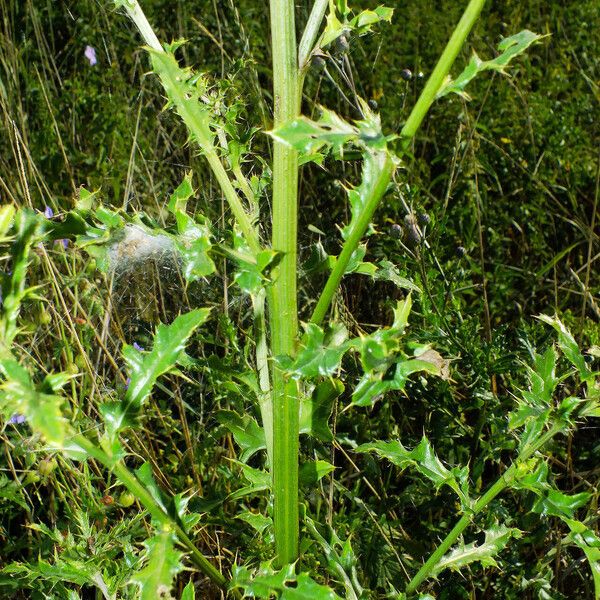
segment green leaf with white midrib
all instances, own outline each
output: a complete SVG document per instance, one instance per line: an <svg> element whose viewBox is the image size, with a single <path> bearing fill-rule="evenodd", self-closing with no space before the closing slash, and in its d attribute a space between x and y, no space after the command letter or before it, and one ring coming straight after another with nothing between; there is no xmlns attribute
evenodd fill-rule
<svg viewBox="0 0 600 600"><path fill-rule="evenodd" d="M142 352L128 345L123 347L123 354L129 368L130 376L130 381L124 401L118 403L111 403L102 410L109 437L114 437L122 428L131 423L150 394L154 385L159 377L173 368L184 349L187 341L194 331L209 317L210 309L203 308L194 310L179 316L169 325L159 324L154 339L152 350L148 352Z"/></svg>
<svg viewBox="0 0 600 600"><path fill-rule="evenodd" d="M504 39L498 44L498 49L502 53L495 58L487 61L482 61L476 53L474 52L469 64L455 80L449 77L442 85L436 94L436 98L442 97L450 93L455 93L462 96L466 99L470 99L468 95L465 91L466 86L480 73L487 70L491 70L504 73L504 70L511 60L522 53L533 44L546 36L536 34L528 30L524 30L516 34Z"/></svg>
<svg viewBox="0 0 600 600"><path fill-rule="evenodd" d="M479 545L475 542L466 545L458 546L443 557L432 571L431 576L436 576L441 572L447 569L458 570L466 566L475 562L481 563L483 567L490 566L498 566L494 557L504 549L511 538L519 538L522 534L520 530L515 528L509 528L503 525L498 526L494 526L485 531L485 539L483 543Z"/></svg>
<svg viewBox="0 0 600 600"><path fill-rule="evenodd" d="M145 566L131 578L131 582L140 586L140 600L156 600L157 598L170 597L170 592L175 577L183 568L181 561L183 554L175 549L176 536L170 531L163 531L144 542L147 549Z"/></svg>

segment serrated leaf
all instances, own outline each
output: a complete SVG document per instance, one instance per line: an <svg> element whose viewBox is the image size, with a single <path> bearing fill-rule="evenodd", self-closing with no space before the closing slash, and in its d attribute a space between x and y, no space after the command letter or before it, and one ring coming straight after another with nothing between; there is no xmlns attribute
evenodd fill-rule
<svg viewBox="0 0 600 600"><path fill-rule="evenodd" d="M244 478L250 483L235 491L227 497L231 500L235 500L246 496L252 494L269 489L271 485L271 477L269 472L253 468L243 463L236 461L232 461L240 467Z"/></svg>
<svg viewBox="0 0 600 600"><path fill-rule="evenodd" d="M495 58L487 61L482 61L476 53L474 53L468 65L458 77L454 80L448 78L440 88L437 93L436 98L442 97L450 93L455 93L469 99L468 93L466 95L465 89L469 82L473 80L478 74L487 70L492 70L503 73L505 69L513 58L521 54L533 44L539 41L545 36L536 34L528 30L524 30L516 34L504 39L498 44L498 50L502 53Z"/></svg>
<svg viewBox="0 0 600 600"><path fill-rule="evenodd" d="M258 451L266 448L265 434L263 428L259 426L255 419L250 414L240 415L233 411L219 410L215 415L216 420L227 428L233 435L236 442L243 451L239 459L244 464Z"/></svg>
<svg viewBox="0 0 600 600"><path fill-rule="evenodd" d="M424 435L420 443L410 452L398 441L385 442L381 441L360 445L355 451L361 453L374 452L381 457L385 458L402 469L410 467L414 469L433 483L436 490L445 485L449 486L458 496L464 508L470 507L470 500L468 490L468 471L466 467L462 469L454 468L450 470L446 468L434 452L428 439Z"/></svg>
<svg viewBox="0 0 600 600"><path fill-rule="evenodd" d="M190 171L185 175L183 180L171 195L168 204L168 209L171 213L176 214L180 212L186 213L187 201L194 195L194 190L192 184L192 172Z"/></svg>
<svg viewBox="0 0 600 600"><path fill-rule="evenodd" d="M586 381L594 376L590 370L573 336L564 324L556 317L551 317L547 315L539 315L537 318L553 327L558 333L558 340L559 346L567 359L577 370L582 380Z"/></svg>
<svg viewBox="0 0 600 600"><path fill-rule="evenodd" d="M583 523L579 521L566 518L562 519L569 527L571 531L569 539L583 551L590 565L591 570L594 583L595 598L600 598L600 540L594 531L589 528Z"/></svg>
<svg viewBox="0 0 600 600"><path fill-rule="evenodd" d="M181 561L183 554L175 549L176 536L168 530L159 533L145 542L146 550L145 566L132 576L131 583L137 584L140 589L140 600L155 600L159 598L170 598L174 578L183 568Z"/></svg>
<svg viewBox="0 0 600 600"><path fill-rule="evenodd" d="M591 497L591 493L583 492L572 495L568 495L554 489L549 489L543 495L539 496L532 509L534 511L542 515L555 516L562 518L566 517L572 519L575 517L575 511L588 503Z"/></svg>
<svg viewBox="0 0 600 600"><path fill-rule="evenodd" d="M240 588L244 591L244 595L259 598L268 598L284 589L287 581L295 581L294 565L288 565L277 571L273 570L269 563L262 563L257 571L253 572L245 566L234 565L232 569L232 577L229 586L231 590Z"/></svg>
<svg viewBox="0 0 600 600"><path fill-rule="evenodd" d="M302 573L296 578L296 587L286 587L280 596L281 600L342 600L331 588L316 582L306 573Z"/></svg>
<svg viewBox="0 0 600 600"><path fill-rule="evenodd" d="M176 218L179 234L175 239L175 246L180 255L183 262L183 274L187 281L196 281L213 273L217 269L209 253L212 247L210 228L205 217L198 215L194 219L180 211L176 213Z"/></svg>
<svg viewBox="0 0 600 600"><path fill-rule="evenodd" d="M511 539L521 537L522 532L515 528L509 528L503 525L492 527L485 531L485 541L479 545L475 542L465 545L459 545L443 557L437 564L431 572L433 578L446 569L459 570L464 567L475 562L481 563L483 567L492 566L498 566L494 557L503 550Z"/></svg>
<svg viewBox="0 0 600 600"><path fill-rule="evenodd" d="M61 409L63 398L52 393L46 393L40 390L33 382L28 371L9 355L5 358L0 358L0 372L4 378L0 386L0 409L7 420L12 414L21 414L25 416L27 421L33 430L41 435L48 444L61 448L68 434L68 426Z"/></svg>
<svg viewBox="0 0 600 600"><path fill-rule="evenodd" d="M329 421L331 414L334 400L342 394L344 390L344 384L339 380L330 378L316 385L311 395L303 395L300 404L300 410L299 427L300 433L309 435L325 442L331 442L333 439L333 435L329 426Z"/></svg>
<svg viewBox="0 0 600 600"><path fill-rule="evenodd" d="M321 107L321 117L316 121L303 116L282 125L271 132L273 138L286 144L297 150L303 156L310 156L316 154L322 149L331 147L335 152L341 152L345 144L358 139L360 131L331 110Z"/></svg>
<svg viewBox="0 0 600 600"><path fill-rule="evenodd" d="M264 535L266 529L272 526L272 519L259 513L247 511L242 512L235 517L244 521L250 525L260 536Z"/></svg>
<svg viewBox="0 0 600 600"><path fill-rule="evenodd" d="M363 155L363 162L361 176L361 181L358 187L354 188L349 188L347 191L350 204L351 214L350 222L341 231L342 237L347 240L350 236L359 219L364 211L372 195L377 182L383 173L389 170L391 159L388 152L384 150L377 150L375 151L367 149Z"/></svg>
<svg viewBox="0 0 600 600"><path fill-rule="evenodd" d="M348 332L342 324L336 323L326 330L313 323L306 325L300 348L293 359L286 357L278 357L278 364L294 378L310 379L331 376L338 370L342 357L351 346L347 339Z"/></svg>
<svg viewBox="0 0 600 600"><path fill-rule="evenodd" d="M125 399L120 403L108 406L104 409L105 423L110 434L114 436L125 426L130 424L139 412L144 402L150 394L154 385L159 377L173 368L184 349L187 341L196 329L205 322L209 315L211 309L196 309L177 317L170 325L159 324L155 334L151 352L140 351L126 344L123 349L124 358L129 368L130 380Z"/></svg>

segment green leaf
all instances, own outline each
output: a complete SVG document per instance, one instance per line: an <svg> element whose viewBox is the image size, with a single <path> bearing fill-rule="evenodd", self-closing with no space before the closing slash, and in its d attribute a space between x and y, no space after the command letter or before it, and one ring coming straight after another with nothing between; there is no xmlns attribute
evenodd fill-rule
<svg viewBox="0 0 600 600"><path fill-rule="evenodd" d="M412 451L408 451L399 441L392 441L386 442L380 441L364 444L355 449L358 453L373 452L391 462L402 469L410 467L431 481L437 490L444 485L449 486L458 496L464 509L470 506L470 501L468 487L468 471L466 467L459 469L454 467L451 471L445 467L434 452L428 439L424 435L420 443Z"/></svg>
<svg viewBox="0 0 600 600"><path fill-rule="evenodd" d="M246 496L252 494L269 489L271 486L271 477L269 472L253 468L243 463L236 461L232 461L241 468L243 476L250 483L235 491L227 497L231 500L235 500Z"/></svg>
<svg viewBox="0 0 600 600"><path fill-rule="evenodd" d="M503 525L494 526L485 531L485 540L482 544L478 545L474 542L466 545L459 545L443 557L437 564L431 572L431 576L435 577L441 572L447 569L458 570L474 562L480 562L482 566L486 567L490 566L497 567L497 563L494 557L505 548L509 541L513 538L521 538L522 532L515 528L509 528Z"/></svg>
<svg viewBox="0 0 600 600"><path fill-rule="evenodd" d="M299 481L300 485L312 489L318 482L321 479L336 468L328 462L323 460L317 460L315 461L307 461L300 465L299 470Z"/></svg>
<svg viewBox="0 0 600 600"><path fill-rule="evenodd" d="M146 550L145 566L131 578L131 582L139 586L141 600L154 600L158 598L169 597L175 576L184 568L181 562L183 554L175 549L176 536L171 531L162 531L145 542Z"/></svg>
<svg viewBox="0 0 600 600"><path fill-rule="evenodd" d="M185 175L183 180L171 195L168 204L168 210L175 215L179 212L186 213L187 203L188 199L193 196L195 192L192 185L192 172L190 171Z"/></svg>
<svg viewBox="0 0 600 600"><path fill-rule="evenodd" d="M542 515L555 516L562 518L566 517L572 519L575 517L575 511L588 503L592 495L587 492L583 492L573 495L568 495L554 489L550 489L543 495L538 498L531 510Z"/></svg>
<svg viewBox="0 0 600 600"><path fill-rule="evenodd" d="M300 421L299 425L300 433L309 435L322 441L329 442L333 441L333 435L329 426L329 421L331 414L334 400L342 394L344 390L344 385L340 380L330 378L316 385L311 395L306 394L302 396L300 404Z"/></svg>
<svg viewBox="0 0 600 600"><path fill-rule="evenodd" d="M330 147L337 152L342 152L343 146L351 141L357 140L359 136L358 128L348 123L334 112L321 106L321 115L317 122L303 116L284 124L270 133L273 138L294 148L303 156L317 155L321 149Z"/></svg>
<svg viewBox="0 0 600 600"><path fill-rule="evenodd" d="M42 436L48 444L61 448L69 432L68 424L62 414L61 406L63 402L63 398L55 394L42 391L46 386L42 384L39 388L35 386L27 370L9 355L5 358L0 358L0 372L5 379L0 385L0 408L6 420L16 413L24 415L31 428Z"/></svg>
<svg viewBox="0 0 600 600"><path fill-rule="evenodd" d="M539 315L538 319L552 326L558 333L558 340L559 346L567 359L577 370L582 380L585 381L592 378L593 374L590 370L575 340L570 332L564 324L556 317L551 317L547 315Z"/></svg>
<svg viewBox="0 0 600 600"><path fill-rule="evenodd" d="M600 540L594 531L589 528L583 523L579 521L566 518L562 519L569 527L571 531L569 539L583 551L590 565L591 570L594 583L595 598L600 598Z"/></svg>
<svg viewBox="0 0 600 600"><path fill-rule="evenodd" d="M361 181L358 187L347 190L351 211L351 218L350 223L343 228L341 232L343 238L348 239L361 215L364 211L376 182L384 171L388 168L389 155L387 151L373 150L367 149L363 155L363 163L361 177Z"/></svg>
<svg viewBox="0 0 600 600"><path fill-rule="evenodd" d="M326 330L315 324L310 323L305 326L305 332L302 338L300 347L294 359L287 357L278 357L278 362L282 368L295 378L300 379L311 379L331 376L338 370L343 356L350 346L347 338L348 332L342 324L336 323Z"/></svg>
<svg viewBox="0 0 600 600"><path fill-rule="evenodd" d="M206 321L211 309L196 309L177 317L170 325L160 324L157 329L151 352L142 352L128 345L124 345L123 354L129 368L130 382L123 402L114 404L103 411L105 422L109 435L114 436L125 426L131 424L133 420L138 414L144 402L150 394L154 385L159 377L173 368L185 348L186 342L195 330Z"/></svg>
<svg viewBox="0 0 600 600"><path fill-rule="evenodd" d="M276 595L282 600L342 600L328 587L317 583L304 572L296 577L294 571L294 565L287 565L278 571L272 569L270 563L262 563L259 569L254 573L246 567L234 565L229 589L242 589L245 596L259 598L270 598Z"/></svg>
<svg viewBox="0 0 600 600"><path fill-rule="evenodd" d="M195 600L195 588L192 580L190 580L183 590L180 600Z"/></svg>
<svg viewBox="0 0 600 600"><path fill-rule="evenodd" d="M487 61L482 61L476 53L474 52L470 62L460 75L453 81L449 76L437 92L436 98L442 97L450 93L456 93L469 100L469 95L465 92L466 85L480 73L487 70L492 70L503 73L512 59L521 54L533 44L537 42L546 36L536 34L528 30L524 30L516 34L504 39L498 44L498 50L502 53L495 58Z"/></svg>
<svg viewBox="0 0 600 600"><path fill-rule="evenodd" d="M247 414L242 416L233 411L219 410L215 415L216 420L227 428L233 435L236 442L242 450L240 461L245 463L257 452L262 449L266 448L265 434L263 430L252 416Z"/></svg>
<svg viewBox="0 0 600 600"><path fill-rule="evenodd" d="M217 269L209 253L212 247L210 229L207 219L200 214L194 219L179 210L176 214L177 227L179 234L175 239L175 246L183 261L183 274L187 281L196 281L213 273Z"/></svg>
<svg viewBox="0 0 600 600"><path fill-rule="evenodd" d="M342 600L331 588L316 582L306 573L302 573L296 578L296 587L286 587L280 596L281 600Z"/></svg>
<svg viewBox="0 0 600 600"><path fill-rule="evenodd" d="M259 513L252 512L248 511L244 511L235 517L246 522L261 536L265 535L265 530L272 526L272 519Z"/></svg>

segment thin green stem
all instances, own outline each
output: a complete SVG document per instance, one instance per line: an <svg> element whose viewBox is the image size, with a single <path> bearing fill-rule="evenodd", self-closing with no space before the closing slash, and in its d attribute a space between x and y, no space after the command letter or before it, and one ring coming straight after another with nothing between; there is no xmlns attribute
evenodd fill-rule
<svg viewBox="0 0 600 600"><path fill-rule="evenodd" d="M383 166L369 191L370 193L364 208L345 243L333 269L319 298L310 320L310 323L321 324L327 312L346 270L352 256L359 244L367 229L375 211L391 179L394 169L393 161L387 153L381 153L379 159L383 161Z"/></svg>
<svg viewBox="0 0 600 600"><path fill-rule="evenodd" d="M272 248L283 256L269 295L269 311L271 331L271 347L273 356L294 354L298 329L297 310L297 247L298 159L297 152L284 143L274 141L273 180ZM283 372L274 365L273 372L273 465L274 527L277 559L280 564L291 563L297 559L299 530L298 516L299 391L296 382L287 380ZM274 127L276 128L298 116L300 100L293 0L270 0L274 93Z"/></svg>
<svg viewBox="0 0 600 600"><path fill-rule="evenodd" d="M448 74L467 37L478 18L486 0L471 0L464 12L417 101L401 131L402 143L402 149L407 151L411 141L435 99L436 95Z"/></svg>
<svg viewBox="0 0 600 600"><path fill-rule="evenodd" d="M315 0L299 44L299 56L298 61L300 70L304 70L307 66L307 63L317 38L318 32L324 17L328 4L329 0Z"/></svg>
<svg viewBox="0 0 600 600"><path fill-rule="evenodd" d="M197 104L189 101L181 87L181 78L170 70L164 61L153 61L155 69L163 85L192 136L201 148L216 178L247 243L253 252L258 252L261 248L258 235L246 211L216 150L205 114ZM137 27L148 46L159 56L164 54L164 50L147 19L137 0L125 0L121 3L125 8L128 15Z"/></svg>
<svg viewBox="0 0 600 600"><path fill-rule="evenodd" d="M463 532L472 522L472 518L482 511L493 499L508 487L514 479L517 470L520 464L529 458L558 433L562 430L562 426L556 424L535 442L521 452L517 458L510 466L482 496L475 503L469 513L465 513L411 580L406 589L406 593L410 595L416 591L421 583L428 578L439 562Z"/></svg>
<svg viewBox="0 0 600 600"><path fill-rule="evenodd" d="M202 554L179 524L174 521L141 482L127 468L121 461L115 463L106 452L82 435L77 435L73 438L73 442L90 456L112 471L123 485L134 495L156 521L172 529L176 534L181 544L188 549L194 562L201 571L222 589L227 590L227 583L225 578Z"/></svg>
<svg viewBox="0 0 600 600"><path fill-rule="evenodd" d="M401 132L402 142L401 146L402 154L408 149L410 143L434 100L437 93L481 11L486 0L471 0L464 12L430 77L424 89L412 110ZM379 177L376 185L384 188L378 193L373 192L365 206L364 213L356 224L351 235L345 242L337 262L328 279L310 321L317 324L322 322L349 263L351 257L366 232L372 217L380 202L393 173L393 166L384 184L384 173Z"/></svg>

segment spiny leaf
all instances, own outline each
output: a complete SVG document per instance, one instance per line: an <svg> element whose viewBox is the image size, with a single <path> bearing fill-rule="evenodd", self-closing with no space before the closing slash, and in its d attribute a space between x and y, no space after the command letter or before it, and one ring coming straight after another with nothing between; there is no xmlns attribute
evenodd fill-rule
<svg viewBox="0 0 600 600"><path fill-rule="evenodd" d="M333 435L329 426L329 419L331 415L334 400L342 394L344 390L344 385L340 380L329 378L316 385L311 395L305 394L302 398L300 404L300 416L299 425L300 433L309 435L317 439L327 442L333 441Z"/></svg>
<svg viewBox="0 0 600 600"><path fill-rule="evenodd" d="M0 359L0 372L5 379L0 385L0 407L5 418L9 419L12 414L21 414L25 416L32 429L43 437L48 444L61 448L68 434L68 424L62 414L61 406L64 399L54 393L59 387L50 385L52 380L46 379L38 388L33 382L28 371L9 355Z"/></svg>
<svg viewBox="0 0 600 600"><path fill-rule="evenodd" d="M266 447L265 434L263 429L261 428L253 417L247 414L242 416L233 411L219 410L214 417L232 433L236 442L242 450L240 461L245 463L257 452Z"/></svg>
<svg viewBox="0 0 600 600"><path fill-rule="evenodd" d="M410 452L398 441L392 441L386 442L380 441L364 444L356 448L356 452L362 453L369 452L374 452L378 455L388 460L402 469L410 467L431 481L437 490L443 485L449 486L458 496L464 508L468 508L470 504L468 489L468 471L466 467L461 469L455 468L451 470L445 467L434 452L428 439L424 435L420 443Z"/></svg>
<svg viewBox="0 0 600 600"><path fill-rule="evenodd" d="M315 324L310 323L306 325L305 332L302 338L301 346L294 359L287 357L279 357L278 362L284 369L294 377L307 379L331 376L337 371L343 356L350 346L347 337L348 332L342 324L334 324L327 331Z"/></svg>
<svg viewBox="0 0 600 600"><path fill-rule="evenodd" d="M491 527L491 529L485 531L485 540L482 544L478 545L474 542L466 545L461 545L452 550L440 560L431 572L431 576L435 577L441 572L446 569L458 570L474 562L480 562L484 567L491 566L498 566L494 558L507 544L513 538L521 538L522 532L515 528L509 528L503 525Z"/></svg>
<svg viewBox="0 0 600 600"><path fill-rule="evenodd" d="M145 542L146 550L146 565L131 578L131 582L139 586L141 600L153 600L171 597L170 592L172 588L174 578L183 568L181 561L183 554L175 549L176 536L171 531L162 531Z"/></svg>
<svg viewBox="0 0 600 600"><path fill-rule="evenodd" d="M307 461L300 465L299 470L299 479L300 485L312 489L318 482L321 479L329 473L336 469L336 468L327 461L319 460L314 461Z"/></svg>
<svg viewBox="0 0 600 600"><path fill-rule="evenodd" d="M184 349L187 341L194 331L205 322L210 313L210 309L196 309L177 317L170 325L159 324L154 339L152 350L148 352L142 352L129 345L124 345L123 354L129 368L130 380L125 399L120 403L115 403L104 411L105 423L110 437L114 436L125 426L131 423L133 418L138 414L144 402L150 394L155 383L159 377L173 368Z"/></svg>
<svg viewBox="0 0 600 600"><path fill-rule="evenodd" d="M577 370L582 380L585 381L593 377L593 373L590 370L573 336L564 324L556 317L551 317L547 315L539 315L538 319L552 326L558 333L558 343L565 356Z"/></svg>
<svg viewBox="0 0 600 600"><path fill-rule="evenodd" d="M524 30L516 34L504 39L499 43L498 50L502 53L495 58L487 61L482 61L476 53L474 53L468 65L458 77L454 80L449 77L437 93L436 97L439 98L451 93L456 93L469 100L469 95L465 92L466 85L480 73L487 70L492 70L504 73L504 71L512 59L521 54L533 44L546 36L536 34L528 30Z"/></svg>
<svg viewBox="0 0 600 600"><path fill-rule="evenodd" d="M562 520L567 523L571 531L569 539L583 551L590 565L591 570L594 583L595 597L600 599L600 538L589 528L583 523L579 521L566 518Z"/></svg>

